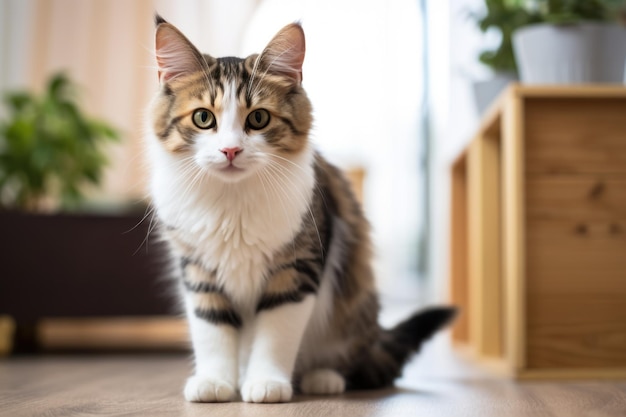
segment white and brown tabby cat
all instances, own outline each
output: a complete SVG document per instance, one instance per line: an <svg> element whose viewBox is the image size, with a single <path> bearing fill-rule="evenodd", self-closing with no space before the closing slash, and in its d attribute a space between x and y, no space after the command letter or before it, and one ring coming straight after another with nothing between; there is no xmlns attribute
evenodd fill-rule
<svg viewBox="0 0 626 417"><path fill-rule="evenodd" d="M233 401L238 387L244 402L286 402L292 398L292 384L305 394L336 394L351 388L375 388L391 385L410 356L419 349L421 343L454 317L454 308L434 308L417 314L390 330L381 329L377 321L379 306L370 264L372 256L368 224L343 174L313 150L308 137L312 122L311 105L301 85L305 43L302 27L294 23L283 28L260 54L244 58L215 58L200 53L180 31L157 15L156 52L160 89L150 108L147 142L151 168L151 194L163 237L169 244L178 274L195 357L195 374L188 379L184 391L186 400L198 402Z"/></svg>

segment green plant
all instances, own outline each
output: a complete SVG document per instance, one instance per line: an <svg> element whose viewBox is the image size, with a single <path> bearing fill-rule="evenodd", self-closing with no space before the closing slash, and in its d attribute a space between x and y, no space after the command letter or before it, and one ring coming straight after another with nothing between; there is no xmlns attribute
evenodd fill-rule
<svg viewBox="0 0 626 417"><path fill-rule="evenodd" d="M46 198L66 208L74 207L84 198L82 188L86 184L99 184L107 161L102 149L104 142L118 139L118 132L107 123L87 117L79 108L76 97L77 88L65 74L56 74L49 79L44 93L40 96L25 91L7 93L4 99L6 117L0 120L0 208L13 208L37 211L42 210L42 203Z"/></svg>
<svg viewBox="0 0 626 417"><path fill-rule="evenodd" d="M514 31L524 26L537 23L572 24L584 21L610 21L617 20L620 15L624 13L624 0L485 0L486 13L482 15L472 15L476 20L481 31L485 32L493 27L501 33L500 44L496 49L483 51L478 58L481 62L496 71L518 72L513 51L512 36Z"/></svg>
<svg viewBox="0 0 626 417"><path fill-rule="evenodd" d="M486 12L483 16L474 15L479 27L483 33L493 28L499 31L501 35L500 43L496 49L483 51L479 57L479 61L496 71L511 72L517 72L517 68L514 56L512 42L512 35L514 31L520 27L540 21L537 13L526 9L523 0L485 0Z"/></svg>
<svg viewBox="0 0 626 417"><path fill-rule="evenodd" d="M530 3L535 3L534 7L538 10L539 14L544 22L558 24L572 24L584 21L599 21L603 22L615 20L617 16L616 13L624 4L624 0L534 0Z"/></svg>

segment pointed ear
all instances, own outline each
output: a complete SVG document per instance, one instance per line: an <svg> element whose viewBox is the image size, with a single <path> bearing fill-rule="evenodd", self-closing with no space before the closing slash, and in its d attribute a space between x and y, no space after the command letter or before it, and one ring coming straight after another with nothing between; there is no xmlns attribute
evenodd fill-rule
<svg viewBox="0 0 626 417"><path fill-rule="evenodd" d="M260 56L262 66L268 70L268 72L289 77L298 83L302 82L302 67L305 55L305 38L303 29L297 22L286 26L278 32L266 47Z"/></svg>
<svg viewBox="0 0 626 417"><path fill-rule="evenodd" d="M157 20L157 26L155 39L156 43L155 51L158 68L159 81L163 83L183 75L187 75L195 72L207 70L203 56L182 33L174 26L166 22L162 18Z"/></svg>

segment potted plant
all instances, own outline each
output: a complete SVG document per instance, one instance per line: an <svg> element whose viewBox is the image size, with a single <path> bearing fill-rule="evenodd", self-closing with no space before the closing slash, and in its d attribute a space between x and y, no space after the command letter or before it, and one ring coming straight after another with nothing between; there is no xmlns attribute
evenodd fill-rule
<svg viewBox="0 0 626 417"><path fill-rule="evenodd" d="M485 13L471 15L477 23L480 30L484 33L490 30L497 30L501 36L497 48L483 51L479 56L479 60L493 71L493 76L488 80L474 83L474 92L479 113L483 113L489 105L509 83L518 79L517 66L513 50L512 36L517 28L539 21L537 14L524 8L522 0L485 0Z"/></svg>
<svg viewBox="0 0 626 417"><path fill-rule="evenodd" d="M65 74L51 76L42 95L26 92L8 93L5 99L5 108L0 119L0 249L3 258L0 267L0 315L4 322L16 323L18 349L36 345L37 328L40 318L59 317L92 317L166 314L171 311L172 304L163 299L164 290L156 278L164 264L163 249L153 244L148 251L145 247L150 222L142 223L143 211L134 210L114 213L80 211L87 185L99 185L106 162L104 145L119 138L117 130L105 122L86 116L79 106L76 87Z"/></svg>
<svg viewBox="0 0 626 417"><path fill-rule="evenodd" d="M84 116L76 100L76 88L65 74L60 73L51 77L43 94L39 96L29 92L13 92L6 95L4 101L8 113L6 119L0 121L0 208L40 212L60 208L75 208L83 199L83 187L87 184L99 185L107 160L102 147L106 142L118 139L118 132L107 123Z"/></svg>
<svg viewBox="0 0 626 417"><path fill-rule="evenodd" d="M624 65L626 58L626 30L618 21L623 10L624 0L532 0L525 3L526 10L530 10L538 16L540 22L517 29L513 35L513 42L515 54L519 67L521 82L539 84L559 84L603 82L608 83L622 83L624 79Z"/></svg>

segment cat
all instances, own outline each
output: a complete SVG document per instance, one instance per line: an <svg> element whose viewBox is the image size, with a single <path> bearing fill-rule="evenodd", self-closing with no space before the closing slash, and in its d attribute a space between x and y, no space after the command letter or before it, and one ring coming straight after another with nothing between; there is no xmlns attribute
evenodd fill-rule
<svg viewBox="0 0 626 417"><path fill-rule="evenodd" d="M379 306L371 265L372 251L369 226L345 176L315 151L309 139L312 123L312 107L302 86L302 66L305 54L304 29L297 22L284 27L260 54L241 59L232 57L218 58L203 54L174 26L156 14L156 57L160 88L149 109L147 143L150 166L150 193L163 240L168 241L188 322L195 361L195 372L186 382L183 395L190 402L223 402L235 400L238 389L244 402L286 402L292 399L294 387L304 394L339 394L348 389L377 388L391 385L405 363L426 339L454 317L455 308L441 307L421 311L389 331L381 328L377 321Z"/></svg>

